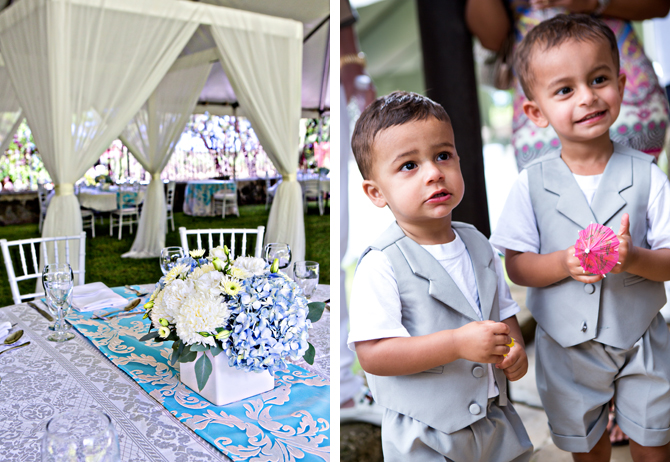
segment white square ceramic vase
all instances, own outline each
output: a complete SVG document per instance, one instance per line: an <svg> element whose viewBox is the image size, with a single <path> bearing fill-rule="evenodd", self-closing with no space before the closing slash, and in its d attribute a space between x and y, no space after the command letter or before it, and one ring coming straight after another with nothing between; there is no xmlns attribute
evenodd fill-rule
<svg viewBox="0 0 670 462"><path fill-rule="evenodd" d="M247 372L228 366L228 358L224 352L214 357L208 350L206 353L212 363L212 372L204 388L199 392L195 372L195 363L203 353L199 351L195 361L180 364L180 380L195 392L215 405L224 405L272 390L274 386L274 377L268 371L258 372Z"/></svg>

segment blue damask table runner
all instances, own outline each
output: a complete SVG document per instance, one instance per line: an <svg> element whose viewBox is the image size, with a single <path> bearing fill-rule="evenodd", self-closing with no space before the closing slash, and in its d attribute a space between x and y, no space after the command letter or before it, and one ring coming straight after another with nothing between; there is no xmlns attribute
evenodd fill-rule
<svg viewBox="0 0 670 462"><path fill-rule="evenodd" d="M141 315L115 318L108 321L92 319L92 313L72 313L67 319L81 334L87 338L117 366L129 375L151 396L182 422L233 460L270 461L298 460L305 461L329 460L330 444L329 402L330 386L327 380L292 363L287 371L275 375L275 389L226 406L215 406L179 381L178 369L169 365L172 341L159 344L138 341L149 329L149 320L142 320ZM134 298L133 294L123 288L113 288L115 292L127 298Z"/></svg>

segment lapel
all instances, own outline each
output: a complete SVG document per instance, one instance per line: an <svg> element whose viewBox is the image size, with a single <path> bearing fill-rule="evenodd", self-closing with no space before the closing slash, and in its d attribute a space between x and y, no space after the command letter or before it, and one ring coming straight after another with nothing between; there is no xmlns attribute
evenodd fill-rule
<svg viewBox="0 0 670 462"><path fill-rule="evenodd" d="M429 295L444 304L475 321L480 321L479 316L467 300L451 277L436 259L432 255L410 238L405 238L397 241L397 245L415 275L429 281ZM496 280L492 270L488 268L478 268L473 263L483 316L485 320L489 319L496 288ZM472 254L474 260L477 261L476 255ZM463 240L463 233L459 234ZM469 247L468 251L472 252Z"/></svg>
<svg viewBox="0 0 670 462"><path fill-rule="evenodd" d="M481 244L470 239L471 234L465 230L459 233L467 248L471 258L472 265L474 269L482 314L484 320L490 319L493 302L497 289L497 275L491 265L495 256L489 246L489 249L482 249ZM474 262L484 263L478 265ZM495 321L499 321L499 314L498 317Z"/></svg>
<svg viewBox="0 0 670 462"><path fill-rule="evenodd" d="M597 219L597 222L604 225L624 207L627 203L625 199L619 193L631 187L633 183L632 172L632 158L626 155L618 154L615 150L606 167L598 188L592 201L591 207ZM619 229L615 225L614 230Z"/></svg>
<svg viewBox="0 0 670 462"><path fill-rule="evenodd" d="M560 196L556 206L557 211L584 229L590 224L597 221L591 208L568 167L560 157L560 150L555 158L546 161L542 163L542 171L543 185L546 190L551 192Z"/></svg>

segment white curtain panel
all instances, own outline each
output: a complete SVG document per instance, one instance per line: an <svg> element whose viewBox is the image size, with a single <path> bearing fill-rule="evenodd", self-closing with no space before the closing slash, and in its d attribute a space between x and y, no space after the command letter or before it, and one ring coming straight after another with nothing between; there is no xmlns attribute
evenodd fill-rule
<svg viewBox="0 0 670 462"><path fill-rule="evenodd" d="M164 78L148 100L123 131L121 139L140 163L152 176L145 200L136 236L130 251L121 256L132 258L141 258L160 257L161 248L165 247L166 225L166 203L163 183L160 178L160 174L168 162L192 112L212 67L210 63L188 66L187 58L182 58L178 68L173 67Z"/></svg>
<svg viewBox="0 0 670 462"><path fill-rule="evenodd" d="M194 18L198 13L197 5L169 0L21 0L0 13L0 46L13 86L24 112L45 166L56 186L56 195L51 202L44 224L43 236L75 235L82 231L79 203L73 193L73 185L99 157L148 98L170 67L198 25Z"/></svg>
<svg viewBox="0 0 670 462"><path fill-rule="evenodd" d="M228 77L243 110L250 120L261 143L283 178L272 206L266 230L265 242L285 242L291 246L294 261L305 260L305 237L301 187L297 181L296 175L299 157L299 123L301 114L302 24L296 21L226 9L226 15L213 15L211 21L211 31L216 43L221 64Z"/></svg>
<svg viewBox="0 0 670 462"><path fill-rule="evenodd" d="M18 128L22 119L22 112L19 101L12 86L8 71L1 56L0 57L0 153L4 153L11 142L14 134Z"/></svg>

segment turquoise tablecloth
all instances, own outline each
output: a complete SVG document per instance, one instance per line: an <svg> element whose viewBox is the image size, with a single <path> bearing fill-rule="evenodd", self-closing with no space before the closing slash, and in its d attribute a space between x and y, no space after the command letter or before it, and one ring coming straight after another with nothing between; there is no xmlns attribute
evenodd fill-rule
<svg viewBox="0 0 670 462"><path fill-rule="evenodd" d="M236 183L233 181L207 180L201 180L199 181L189 181L186 187L183 208L185 214L193 216L214 216L216 215L212 197L216 192L222 189L230 189L234 191L236 188Z"/></svg>
<svg viewBox="0 0 670 462"><path fill-rule="evenodd" d="M233 460L283 461L294 460L308 461L329 460L330 445L329 434L329 382L315 374L294 365L289 365L289 370L275 375L275 387L272 391L224 406L215 406L202 398L179 381L179 371L168 364L171 342L160 344L138 341L148 330L149 322L141 319L141 315L104 321L92 319L92 313L74 313L67 319L80 333L86 337L116 365L131 377L152 397L164 406L178 419ZM127 298L133 298L133 294L123 288L112 289Z"/></svg>

